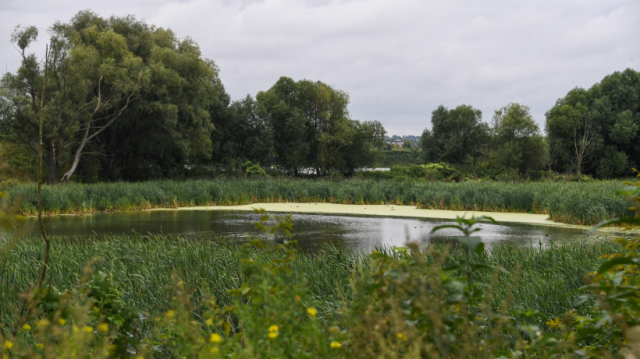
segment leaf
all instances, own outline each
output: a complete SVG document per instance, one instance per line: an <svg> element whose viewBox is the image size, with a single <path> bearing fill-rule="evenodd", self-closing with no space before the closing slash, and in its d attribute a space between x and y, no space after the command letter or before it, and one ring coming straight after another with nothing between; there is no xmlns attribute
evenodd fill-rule
<svg viewBox="0 0 640 359"><path fill-rule="evenodd" d="M453 265L451 266L443 267L442 270L444 271L448 271L460 269L460 265Z"/></svg>
<svg viewBox="0 0 640 359"><path fill-rule="evenodd" d="M639 261L639 259L637 258L623 257L618 257L607 261L600 266L597 273L600 274L607 272L610 269L618 265L636 264L637 265Z"/></svg>
<svg viewBox="0 0 640 359"><path fill-rule="evenodd" d="M472 252L475 252L478 247L482 242L481 237L473 236L468 237L464 236L460 236L455 238L461 243L466 245L468 249ZM483 248L481 249L484 249L484 245Z"/></svg>
<svg viewBox="0 0 640 359"><path fill-rule="evenodd" d="M226 335L229 336L230 334L231 329L231 325L228 321L224 321L222 324L223 329Z"/></svg>

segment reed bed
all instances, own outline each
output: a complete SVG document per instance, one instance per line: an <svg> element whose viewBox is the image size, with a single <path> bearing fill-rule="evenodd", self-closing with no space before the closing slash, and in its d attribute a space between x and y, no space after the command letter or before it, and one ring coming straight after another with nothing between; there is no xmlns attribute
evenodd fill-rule
<svg viewBox="0 0 640 359"><path fill-rule="evenodd" d="M47 282L61 290L73 288L81 277L86 266L97 258L92 268L107 273L119 287L125 300L141 310L151 314L161 313L169 308L176 295L171 288L173 274L182 279L192 298L204 298L213 293L220 305L232 305L227 290L239 287L242 280L239 270L240 262L247 254L237 241L213 236L187 239L179 236L157 235L116 235L107 237L94 237L79 239L54 238ZM607 242L590 245L553 246L549 248L516 246L512 244L496 244L483 260L485 264L503 266L507 271L496 282L492 271L476 276L476 281L493 286L495 306L499 307L508 295L513 297L513 307L539 310L547 318L558 316L570 309L577 294L573 292L583 284L585 274L596 269L602 261L601 255L619 252L620 246ZM315 253L298 252L290 267L294 276L304 277L314 300L322 304L322 312L337 315L342 301L352 299L352 282L360 271L370 267L370 257L332 246L327 246ZM0 258L0 272L4 273L0 285L0 311L3 323L12 323L10 303L19 303L19 293L27 288L38 277L42 248L40 239L26 239L15 242L11 251L4 250L12 241L0 242L0 254L4 253L5 258ZM249 253L251 260L266 263L274 259L270 251L255 249ZM462 250L453 248L453 257L463 256ZM449 250L442 245L438 245L441 250ZM387 248L380 251L393 252Z"/></svg>
<svg viewBox="0 0 640 359"><path fill-rule="evenodd" d="M630 214L626 199L615 192L624 186L618 181L598 181L582 183L548 182L507 183L503 182L463 182L459 183L354 179L339 180L301 179L263 179L223 179L176 181L171 180L130 183L125 182L89 184L72 183L44 186L42 192L44 211L49 214L82 213L118 210L136 210L160 207L202 206L207 205L238 205L259 202L321 202L345 204L382 204L415 205L421 208L434 209L467 210L533 213L548 213L552 220L566 223L591 225L607 219ZM23 200L23 213L29 215L36 214L37 200L35 184L20 184L4 190L12 196L21 196Z"/></svg>

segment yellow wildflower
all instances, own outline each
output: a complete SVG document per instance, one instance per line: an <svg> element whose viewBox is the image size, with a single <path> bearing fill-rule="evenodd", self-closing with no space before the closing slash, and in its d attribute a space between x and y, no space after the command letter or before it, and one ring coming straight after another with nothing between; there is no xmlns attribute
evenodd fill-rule
<svg viewBox="0 0 640 359"><path fill-rule="evenodd" d="M330 344L330 347L333 348L341 348L341 346L342 346L340 342L336 341L332 341Z"/></svg>
<svg viewBox="0 0 640 359"><path fill-rule="evenodd" d="M165 315L168 319L172 319L175 315L175 311L171 310L167 311Z"/></svg>
<svg viewBox="0 0 640 359"><path fill-rule="evenodd" d="M49 325L49 321L45 319L42 320L41 320L37 323L37 327L40 328L44 327L48 325Z"/></svg>
<svg viewBox="0 0 640 359"><path fill-rule="evenodd" d="M205 325L212 326L213 324L213 320L210 318L211 319L207 319L205 323L207 324Z"/></svg>
<svg viewBox="0 0 640 359"><path fill-rule="evenodd" d="M44 348L44 344L43 343L39 343L35 345L36 349L40 349Z"/></svg>
<svg viewBox="0 0 640 359"><path fill-rule="evenodd" d="M271 325L269 328L269 332L268 336L270 339L274 339L278 337L279 328L278 325Z"/></svg>
<svg viewBox="0 0 640 359"><path fill-rule="evenodd" d="M402 333L397 333L397 337L399 340L406 341L408 340L408 337Z"/></svg>
<svg viewBox="0 0 640 359"><path fill-rule="evenodd" d="M89 326L86 326L82 328L82 331L86 333L90 333L93 332L93 328Z"/></svg>
<svg viewBox="0 0 640 359"><path fill-rule="evenodd" d="M61 318L58 320L58 321L61 326L64 326L65 325L67 321L65 319Z"/></svg>
<svg viewBox="0 0 640 359"><path fill-rule="evenodd" d="M210 350L211 353L213 354L217 354L219 352L219 348L217 347L212 347Z"/></svg>
<svg viewBox="0 0 640 359"><path fill-rule="evenodd" d="M544 323L548 325L550 329L554 329L560 327L560 323L559 319L555 318Z"/></svg>
<svg viewBox="0 0 640 359"><path fill-rule="evenodd" d="M98 330L105 333L109 331L109 325L106 323L100 323L102 324L98 325Z"/></svg>
<svg viewBox="0 0 640 359"><path fill-rule="evenodd" d="M9 349L13 348L14 344L10 341L9 342L8 340L4 342L3 347L5 350L9 350Z"/></svg>
<svg viewBox="0 0 640 359"><path fill-rule="evenodd" d="M222 341L222 337L218 334L217 333L213 333L210 338L210 342L215 343L220 343Z"/></svg>
<svg viewBox="0 0 640 359"><path fill-rule="evenodd" d="M22 328L27 331L31 330L31 326L28 324L24 324Z"/></svg>
<svg viewBox="0 0 640 359"><path fill-rule="evenodd" d="M317 314L317 310L314 308L307 308L307 312L311 317L315 317Z"/></svg>

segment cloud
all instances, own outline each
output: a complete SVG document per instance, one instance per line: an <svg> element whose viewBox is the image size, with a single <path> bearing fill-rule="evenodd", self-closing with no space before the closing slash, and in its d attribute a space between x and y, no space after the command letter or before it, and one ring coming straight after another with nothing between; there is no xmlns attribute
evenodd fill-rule
<svg viewBox="0 0 640 359"><path fill-rule="evenodd" d="M430 124L430 113L440 104L451 107L467 103L483 111L485 121L489 121L494 111L510 102L519 102L529 105L537 122L544 128L544 113L571 88L591 86L608 74L628 68L640 69L640 33L636 30L640 15L640 5L636 0L586 1L534 1L480 0L476 1L364 0L164 1L158 2L149 0L94 3L92 9L103 16L133 14L151 24L172 29L181 37L190 36L200 45L203 55L214 60L220 68L220 77L234 100L269 88L281 76L322 81L350 93L352 118L364 120L380 120L391 134L418 134ZM42 1L11 1L0 6L0 36L5 62L11 71L19 65L19 57L7 40L15 24L37 24L42 31L56 20L68 21L76 12L86 7L85 2L73 0L62 6Z"/></svg>

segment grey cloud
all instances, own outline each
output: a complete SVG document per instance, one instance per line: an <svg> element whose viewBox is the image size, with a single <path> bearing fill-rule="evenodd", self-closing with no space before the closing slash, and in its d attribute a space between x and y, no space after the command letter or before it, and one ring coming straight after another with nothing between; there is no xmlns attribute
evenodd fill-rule
<svg viewBox="0 0 640 359"><path fill-rule="evenodd" d="M418 134L429 125L430 112L441 104L451 107L467 103L482 110L485 121L489 121L494 111L510 102L519 102L529 105L537 122L544 127L544 113L569 90L577 86L588 87L610 73L630 67L640 70L640 33L636 25L640 19L640 3L636 0L586 1L582 0L540 1L479 0L475 1L360 0L168 1L119 1L92 3L92 9L103 16L132 14L158 26L171 28L181 37L190 36L201 46L203 55L216 61L223 82L234 100L267 89L281 76L322 81L351 94L351 117L362 120L379 119L391 133ZM19 66L19 57L8 41L11 30L17 24L38 24L43 40L44 30L56 20L68 21L76 12L86 7L86 3L78 0L67 1L64 7L47 1L5 1L0 7L0 36L5 62L11 72Z"/></svg>

